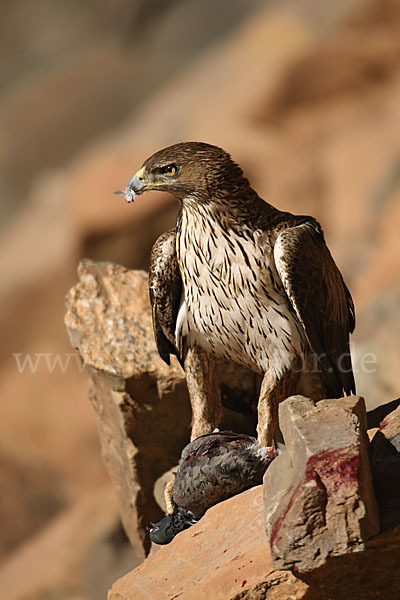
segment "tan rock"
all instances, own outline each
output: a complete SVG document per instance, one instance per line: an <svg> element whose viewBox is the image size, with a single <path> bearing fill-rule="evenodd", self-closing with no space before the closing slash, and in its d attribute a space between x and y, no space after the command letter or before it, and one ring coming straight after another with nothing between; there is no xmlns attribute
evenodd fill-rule
<svg viewBox="0 0 400 600"><path fill-rule="evenodd" d="M399 406L385 418L382 422L380 426L380 430L383 435L390 441L392 445L396 448L397 452L400 452L400 406Z"/></svg>
<svg viewBox="0 0 400 600"><path fill-rule="evenodd" d="M368 443L364 400L356 396L335 400L324 400L314 406L313 402L301 396L293 396L280 404L280 425L286 444L286 451L271 464L264 477L265 515L266 529L274 565L278 568L293 568L300 572L310 571L324 564L329 557L363 550L367 539L379 532L379 517L373 490L368 455Z"/></svg>
<svg viewBox="0 0 400 600"><path fill-rule="evenodd" d="M90 370L90 398L96 410L104 460L119 497L121 513L125 528L136 551L143 556L143 544L149 549L145 528L152 521L160 520L161 512L154 499L153 492L154 481L178 462L180 451L189 438L190 412L183 374L177 364L169 368L159 359L153 338L148 296L148 278L145 272L133 272L114 264L101 264L85 261L79 267L79 282L69 293L65 320L72 344L79 352L85 364Z"/></svg>

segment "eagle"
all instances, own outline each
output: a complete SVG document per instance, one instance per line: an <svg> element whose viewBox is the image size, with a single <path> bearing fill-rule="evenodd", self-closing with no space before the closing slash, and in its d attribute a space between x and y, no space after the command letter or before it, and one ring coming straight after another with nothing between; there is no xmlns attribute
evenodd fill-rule
<svg viewBox="0 0 400 600"><path fill-rule="evenodd" d="M355 328L355 313L352 297L326 244L321 226L313 217L293 214L279 210L261 198L251 186L239 165L222 148L202 142L182 142L160 150L147 159L123 192L128 202L148 190L168 191L179 201L180 207L175 228L161 235L154 245L151 253L149 283L155 338L160 357L169 365L171 355L175 355L184 369L192 407L192 439L213 431L221 419L221 408L216 361L222 359L244 366L261 376L258 404L257 440L260 446L271 446L278 419L278 404L290 395L303 394L317 401L323 398L337 398L356 392L349 346L349 336Z"/></svg>

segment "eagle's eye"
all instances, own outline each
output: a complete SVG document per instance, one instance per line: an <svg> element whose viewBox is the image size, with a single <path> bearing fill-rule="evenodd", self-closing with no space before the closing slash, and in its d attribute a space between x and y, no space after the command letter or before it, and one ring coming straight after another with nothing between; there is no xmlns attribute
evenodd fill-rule
<svg viewBox="0 0 400 600"><path fill-rule="evenodd" d="M174 176L177 172L177 168L176 165L172 164L168 165L165 165L167 166L161 168L161 173L164 175L170 176Z"/></svg>

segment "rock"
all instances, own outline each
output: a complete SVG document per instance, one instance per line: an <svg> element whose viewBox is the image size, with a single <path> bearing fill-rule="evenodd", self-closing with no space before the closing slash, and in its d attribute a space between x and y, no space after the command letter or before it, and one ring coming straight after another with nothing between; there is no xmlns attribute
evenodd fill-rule
<svg viewBox="0 0 400 600"><path fill-rule="evenodd" d="M370 453L372 465L374 488L380 511L381 527L385 530L394 526L400 522L400 406L393 411L382 421L379 429L375 434L371 442ZM389 404L393 405L395 401Z"/></svg>
<svg viewBox="0 0 400 600"><path fill-rule="evenodd" d="M127 533L136 552L143 557L150 546L147 540L146 525L160 518L161 512L154 499L153 490L155 480L177 463L181 449L189 439L190 412L183 374L177 364L169 368L159 359L153 339L148 296L148 280L146 272L133 272L117 265L85 261L80 264L78 271L80 282L69 292L65 320L72 345L78 350L85 364L90 370L90 398L95 408L102 446L103 458L118 494L122 519Z"/></svg>
<svg viewBox="0 0 400 600"><path fill-rule="evenodd" d="M159 357L154 340L149 301L147 273L140 271L131 271L123 267L109 263L97 263L86 260L78 268L79 282L68 294L65 321L72 345L77 349L90 374L90 397L96 412L105 463L118 494L123 524L138 556L149 550L150 543L146 529L150 522L156 522L163 516L154 497L154 483L166 472L177 464L182 448L189 442L191 414L184 374L176 360L169 368ZM251 434L255 432L255 409L257 398L257 379L247 371L227 363L220 363L224 403L230 406L225 408L221 424L223 428Z"/></svg>
<svg viewBox="0 0 400 600"><path fill-rule="evenodd" d="M108 600L210 600L333 600L375 600L382 597L391 600L397 600L400 587L400 573L398 569L400 558L400 528L375 537L367 542L365 552L356 552L331 559L322 567L304 575L293 574L289 571L276 570L272 563L262 523L263 504L262 487L258 486L211 508L198 524L181 533L167 546L162 547L137 568L115 582L108 596Z"/></svg>
<svg viewBox="0 0 400 600"><path fill-rule="evenodd" d="M109 600L137 600L169 598L179 598L179 600L198 600L203 599L226 600L235 598L240 594L269 579L272 572L275 586L280 581L287 591L287 597L306 589L305 585L289 573L274 571L268 552L262 521L263 502L261 486L257 486L211 508L198 524L181 533L167 546L160 548L157 553L137 568L115 583L109 595ZM271 581L268 587L273 586Z"/></svg>
<svg viewBox="0 0 400 600"><path fill-rule="evenodd" d="M400 399L397 399L390 402L383 404L379 406L373 410L367 412L367 425L368 429L378 428L383 420L398 407L400 406Z"/></svg>
<svg viewBox="0 0 400 600"><path fill-rule="evenodd" d="M335 400L323 400L315 406L310 400L300 396L293 396L280 404L280 425L286 444L286 451L273 462L265 474L264 485L266 530L274 564L277 568L294 569L299 572L310 571L324 564L329 557L363 550L367 539L379 531L378 511L373 491L368 456L368 443L364 400L356 396Z"/></svg>
<svg viewBox="0 0 400 600"><path fill-rule="evenodd" d="M384 435L386 439L390 441L397 451L400 452L400 405L388 415L384 419L380 425L380 432Z"/></svg>

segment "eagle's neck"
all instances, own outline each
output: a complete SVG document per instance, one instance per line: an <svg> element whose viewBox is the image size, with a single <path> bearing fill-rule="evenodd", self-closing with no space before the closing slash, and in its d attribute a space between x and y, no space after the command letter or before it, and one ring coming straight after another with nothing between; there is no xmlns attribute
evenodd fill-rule
<svg viewBox="0 0 400 600"><path fill-rule="evenodd" d="M268 203L261 199L255 191L247 183L247 186L239 189L234 193L230 192L225 194L220 191L219 195L205 196L200 198L196 195L189 195L182 199L182 211L187 212L201 220L206 219L218 224L225 230L249 227L253 229L264 229L272 227L281 220L283 213Z"/></svg>

